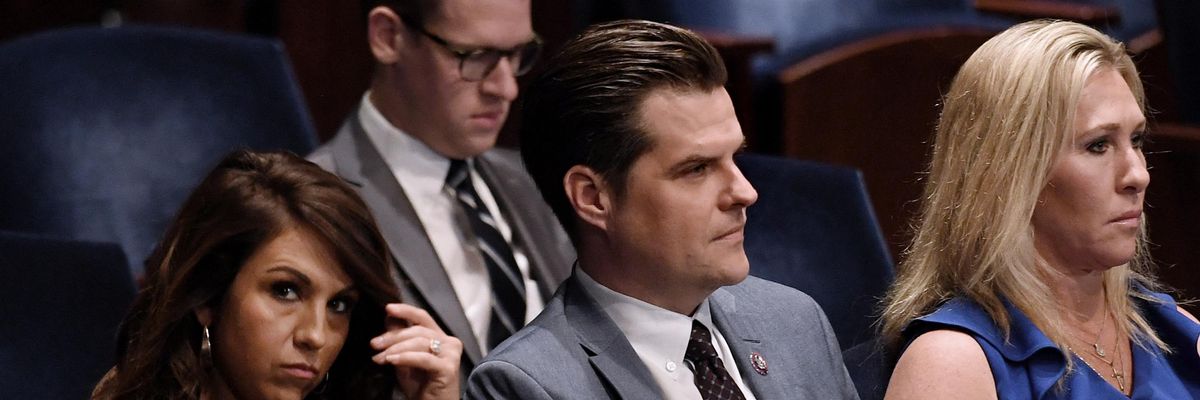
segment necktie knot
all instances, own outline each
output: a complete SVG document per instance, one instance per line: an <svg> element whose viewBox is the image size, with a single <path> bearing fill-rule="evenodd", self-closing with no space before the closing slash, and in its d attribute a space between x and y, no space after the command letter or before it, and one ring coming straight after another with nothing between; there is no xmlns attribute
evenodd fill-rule
<svg viewBox="0 0 1200 400"><path fill-rule="evenodd" d="M451 159L449 168L446 179L446 186L460 191L460 186L467 182L468 182L469 172L468 166L465 160L455 159Z"/></svg>
<svg viewBox="0 0 1200 400"><path fill-rule="evenodd" d="M702 362L709 362L714 359L718 359L715 349L711 341L711 334L707 328L699 321L693 320L693 324L688 346L685 353L685 358L693 363Z"/></svg>
<svg viewBox="0 0 1200 400"><path fill-rule="evenodd" d="M712 343L712 337L710 331L699 321L693 320L692 331L684 357L693 371L694 381L703 400L745 400L741 390L725 368Z"/></svg>

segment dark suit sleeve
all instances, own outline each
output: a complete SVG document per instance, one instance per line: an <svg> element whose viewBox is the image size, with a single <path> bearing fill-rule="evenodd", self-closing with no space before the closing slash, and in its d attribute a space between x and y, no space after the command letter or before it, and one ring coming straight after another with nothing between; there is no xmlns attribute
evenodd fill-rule
<svg viewBox="0 0 1200 400"><path fill-rule="evenodd" d="M552 399L548 392L528 374L515 365L504 361L493 360L482 363L471 373L466 385L465 399Z"/></svg>
<svg viewBox="0 0 1200 400"><path fill-rule="evenodd" d="M826 341L826 346L829 353L830 369L838 378L837 386L841 388L841 398L858 400L859 396L857 390L854 385L845 366L838 341L824 312L817 303L814 301L810 303L815 310L814 311L818 318L823 331L823 335Z"/></svg>

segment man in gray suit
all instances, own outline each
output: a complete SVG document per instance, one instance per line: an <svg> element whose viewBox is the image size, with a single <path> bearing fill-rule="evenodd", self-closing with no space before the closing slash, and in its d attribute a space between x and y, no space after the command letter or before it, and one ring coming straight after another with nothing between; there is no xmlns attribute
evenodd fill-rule
<svg viewBox="0 0 1200 400"><path fill-rule="evenodd" d="M594 26L569 43L530 87L525 102L521 148L527 169L571 237L579 256L577 267L535 320L488 355L467 381L467 398L578 399L601 398L648 399L857 399L857 395L842 362L837 341L822 311L810 297L793 289L751 277L742 244L746 210L758 196L732 159L745 143L725 85L726 69L714 48L694 33L667 25L643 21L620 21Z"/></svg>
<svg viewBox="0 0 1200 400"><path fill-rule="evenodd" d="M574 255L567 237L539 197L516 152L492 148L518 90L515 77L529 70L542 47L530 24L530 0L384 0L371 3L368 13L368 44L377 64L369 90L336 136L308 157L356 186L369 206L393 254L403 301L426 309L446 332L463 341L463 377L485 353L534 317L567 274ZM441 344L414 336L415 344L436 351Z"/></svg>

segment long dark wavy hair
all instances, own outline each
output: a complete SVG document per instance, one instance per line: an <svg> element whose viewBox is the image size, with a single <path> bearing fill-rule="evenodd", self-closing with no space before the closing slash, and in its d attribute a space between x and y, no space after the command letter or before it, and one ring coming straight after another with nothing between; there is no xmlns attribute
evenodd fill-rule
<svg viewBox="0 0 1200 400"><path fill-rule="evenodd" d="M187 199L177 217L146 263L144 284L120 328L116 365L92 393L95 399L198 399L214 373L200 355L201 330L195 311L200 306L218 306L242 266L254 252L287 229L306 228L333 250L338 263L362 295L353 312L346 341L330 370L329 377L320 393L309 394L308 398L389 399L396 381L391 367L373 364L368 340L384 331L385 305L400 300L390 275L391 256L365 203L340 178L291 153L258 153L242 150L226 156Z"/></svg>

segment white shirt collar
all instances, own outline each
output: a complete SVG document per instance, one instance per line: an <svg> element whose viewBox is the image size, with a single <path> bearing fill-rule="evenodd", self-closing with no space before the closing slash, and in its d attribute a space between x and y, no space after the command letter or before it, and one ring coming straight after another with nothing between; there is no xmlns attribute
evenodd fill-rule
<svg viewBox="0 0 1200 400"><path fill-rule="evenodd" d="M584 288L616 324L640 356L648 364L658 367L669 361L674 362L682 367L691 332L693 319L699 321L712 332L717 332L712 320L708 298L703 301L692 316L680 314L615 291L596 282L578 267L575 272Z"/></svg>
<svg viewBox="0 0 1200 400"><path fill-rule="evenodd" d="M441 196L447 174L449 170L450 160L435 151L424 143L393 125L383 116L370 100L370 91L363 96L358 113L358 117L367 136L379 151L391 171L403 185L407 195L413 203L424 200L431 196Z"/></svg>

